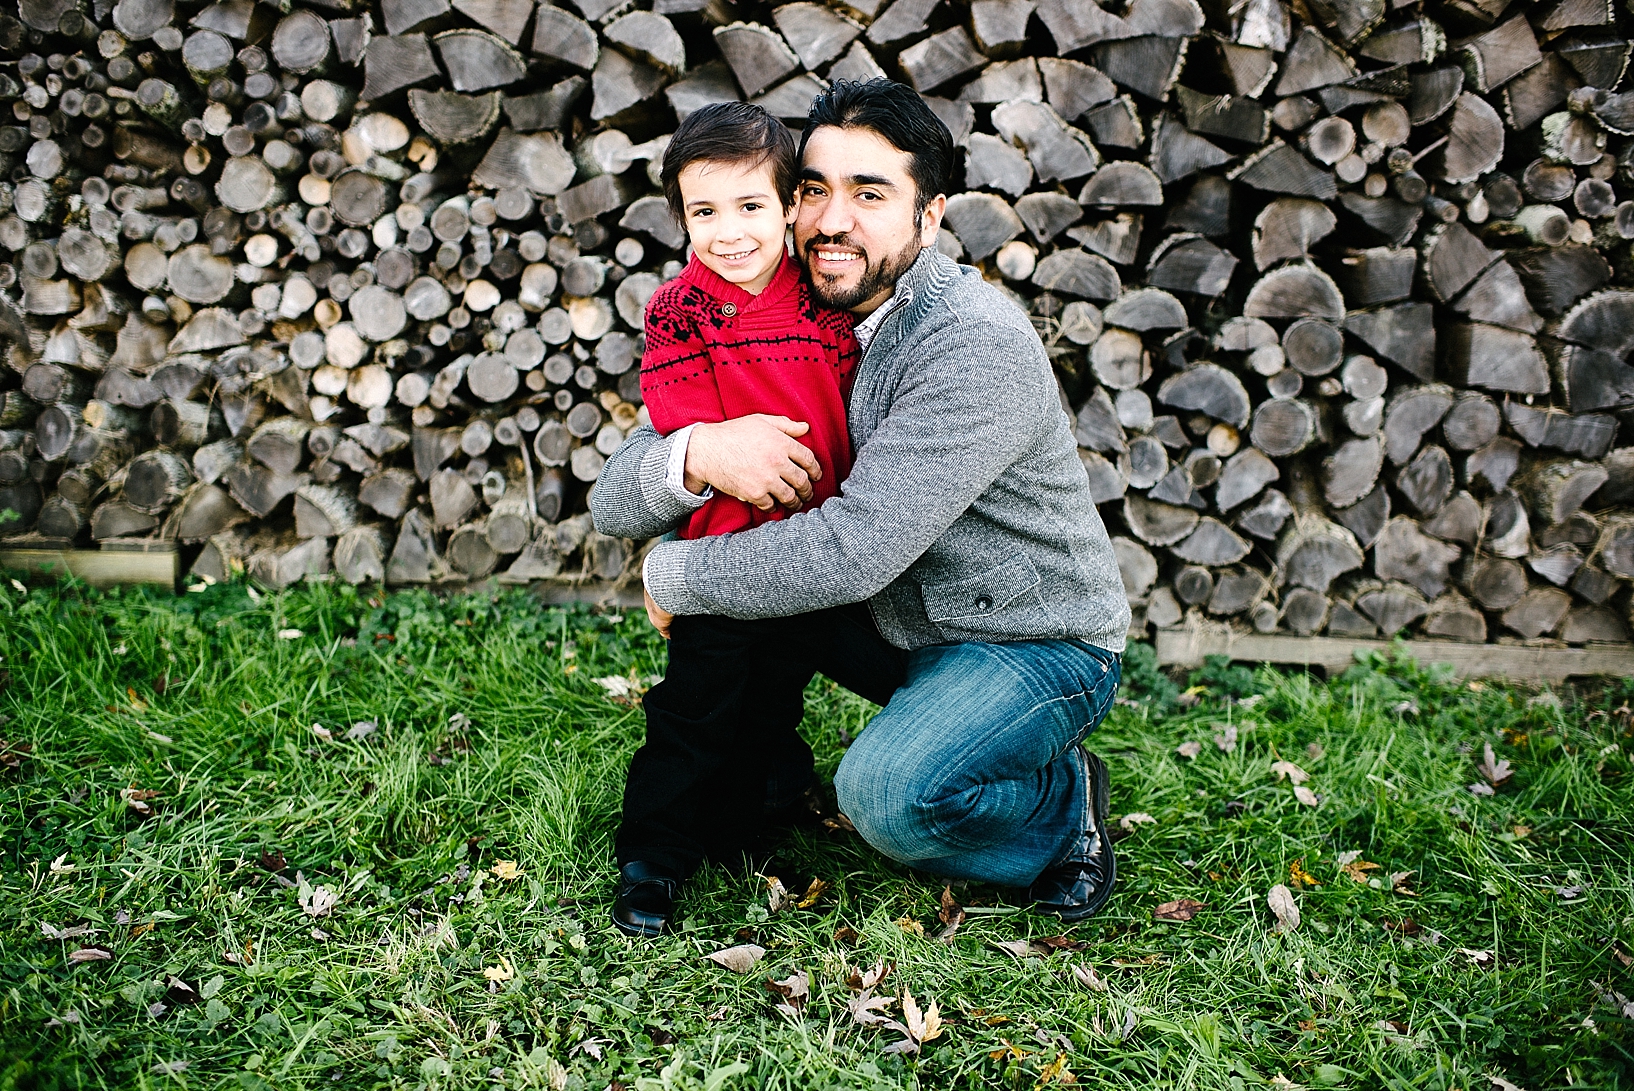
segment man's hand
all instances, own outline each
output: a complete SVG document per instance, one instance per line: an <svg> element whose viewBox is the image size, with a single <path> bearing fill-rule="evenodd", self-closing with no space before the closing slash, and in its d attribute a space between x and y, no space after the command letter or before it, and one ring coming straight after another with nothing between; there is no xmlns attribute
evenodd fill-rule
<svg viewBox="0 0 1634 1091"><path fill-rule="evenodd" d="M808 433L809 424L774 415L755 414L723 422L696 425L687 446L685 487L697 495L707 486L769 511L779 504L794 511L813 497L813 482L821 478L822 470L813 452L795 438Z"/></svg>
<svg viewBox="0 0 1634 1091"><path fill-rule="evenodd" d="M663 638L667 640L671 637L670 628L675 616L662 609L654 600L644 587L644 596L646 612L650 622Z"/></svg>

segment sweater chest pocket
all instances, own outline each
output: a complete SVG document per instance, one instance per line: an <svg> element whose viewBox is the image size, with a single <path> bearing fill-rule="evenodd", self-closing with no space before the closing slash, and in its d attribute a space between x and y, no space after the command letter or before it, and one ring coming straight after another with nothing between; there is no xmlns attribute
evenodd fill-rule
<svg viewBox="0 0 1634 1091"><path fill-rule="evenodd" d="M982 572L955 580L923 585L922 593L927 619L937 624L991 616L1003 610L1018 598L1041 585L1041 577L1030 559L1024 554L1018 554Z"/></svg>

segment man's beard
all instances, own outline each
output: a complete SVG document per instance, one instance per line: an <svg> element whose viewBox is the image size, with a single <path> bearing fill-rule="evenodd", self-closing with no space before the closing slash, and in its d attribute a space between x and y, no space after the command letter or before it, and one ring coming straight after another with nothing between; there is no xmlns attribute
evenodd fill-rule
<svg viewBox="0 0 1634 1091"><path fill-rule="evenodd" d="M822 305L839 310L850 310L881 294L891 290L917 259L921 249L915 241L899 253L883 258L876 265L864 249L848 241L847 233L836 236L815 235L805 243L804 253L816 300ZM811 268L814 249L821 245L837 246L857 250L864 263L864 271L858 283L849 289L839 288L838 278L818 273Z"/></svg>

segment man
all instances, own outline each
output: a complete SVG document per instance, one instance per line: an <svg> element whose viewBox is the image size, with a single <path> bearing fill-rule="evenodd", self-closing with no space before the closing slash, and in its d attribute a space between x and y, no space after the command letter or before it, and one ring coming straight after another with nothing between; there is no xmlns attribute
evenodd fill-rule
<svg viewBox="0 0 1634 1091"><path fill-rule="evenodd" d="M770 701L797 703L814 670L885 706L851 747L834 778L839 805L868 843L897 861L944 876L1029 888L1038 908L1075 921L1096 912L1111 894L1116 869L1106 836L1106 766L1079 744L1111 706L1130 617L1114 555L1092 500L1049 363L1027 317L971 268L957 265L935 250L955 150L947 130L911 88L877 79L863 85L841 82L815 99L804 135L795 243L820 303L855 313L862 354L849 404L854 466L840 493L816 508L734 535L657 544L645 562L644 581L655 626L709 626L689 642L713 650L692 672L711 684L654 688L646 698L670 711L633 761L617 851L621 872L613 919L628 934L655 934L669 924L682 879L712 847L654 862L643 845L662 842L667 814L688 811L732 778L767 788L768 811L810 779L810 752L797 740L756 737L755 710ZM600 531L638 539L670 531L716 489L768 508L808 500L817 463L798 439L804 424L762 415L685 429L665 438L641 429L607 462L590 501Z"/></svg>

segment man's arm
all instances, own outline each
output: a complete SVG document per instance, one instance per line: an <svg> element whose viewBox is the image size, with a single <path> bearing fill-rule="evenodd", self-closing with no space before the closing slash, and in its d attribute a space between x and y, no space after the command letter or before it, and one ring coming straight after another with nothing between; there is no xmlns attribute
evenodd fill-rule
<svg viewBox="0 0 1634 1091"><path fill-rule="evenodd" d="M649 426L642 426L631 433L607 461L590 494L590 508L597 531L610 536L640 539L654 537L675 529L707 499L707 494L695 497L695 502L688 502L670 486L671 455L678 440L683 441L687 438L681 432L662 438Z"/></svg>
<svg viewBox="0 0 1634 1091"><path fill-rule="evenodd" d="M980 353L972 352L964 330L919 346L925 361L905 378L884 421L858 453L842 494L815 509L738 534L689 542L660 543L647 557L647 588L660 608L675 614L716 613L742 618L781 616L867 599L899 576L956 520L1033 441L1032 423L1043 409L1056 409L1053 381L1039 345L1032 331L1002 325L985 333Z"/></svg>

